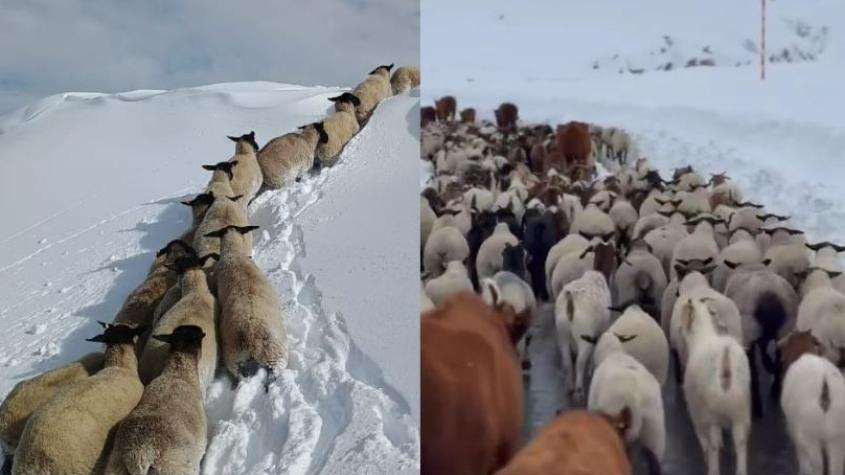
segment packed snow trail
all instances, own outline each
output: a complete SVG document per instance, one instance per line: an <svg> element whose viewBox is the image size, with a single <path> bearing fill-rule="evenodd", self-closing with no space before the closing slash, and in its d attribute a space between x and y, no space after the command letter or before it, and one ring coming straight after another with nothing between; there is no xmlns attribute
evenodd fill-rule
<svg viewBox="0 0 845 475"><path fill-rule="evenodd" d="M198 165L227 159L232 145L224 136L255 129L261 142L325 115L331 105L325 98L338 93L338 88L308 88L270 83L232 83L175 91L142 91L113 95L63 93L1 118L0 159L9 173L3 175L0 194L7 218L0 239L5 247L0 266L0 394L4 395L19 381L70 361L99 347L83 340L99 332L95 320L110 321L130 291L142 281L155 251L189 227L189 211L178 200L201 189L209 177ZM304 236L297 217L325 195L367 193L368 182L350 183L341 175L348 161L368 166L417 154L405 144L396 156L360 156L355 153L357 142L398 140L406 134L405 115L417 111L417 97L402 95L383 102L368 126L349 144L338 165L287 189L263 194L250 206L250 220L261 227L255 238L254 257L278 291L290 342L290 364L266 394L258 377L244 382L233 392L226 377L214 382L208 393L209 442L202 473L213 474L337 473L355 463L364 474L415 473L419 464L418 428L408 405L407 387L386 378L378 365L389 356L357 347L348 329L379 325L360 312L328 313L321 306L321 294L344 293L345 289L322 286L301 262L310 236ZM392 317L416 326L415 311L393 313ZM386 208L361 210L363 224L372 213L393 211L388 202ZM409 184L395 182L395 193L417 182L413 174ZM335 268L361 281L355 269ZM393 360L414 360L405 355L389 355ZM308 229L316 237L323 231L319 226ZM381 249L369 249L384 262Z"/></svg>

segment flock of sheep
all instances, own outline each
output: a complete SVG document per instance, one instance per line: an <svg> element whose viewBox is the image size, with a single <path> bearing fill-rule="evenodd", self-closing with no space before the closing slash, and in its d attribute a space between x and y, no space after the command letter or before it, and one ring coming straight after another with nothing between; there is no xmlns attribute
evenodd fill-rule
<svg viewBox="0 0 845 475"><path fill-rule="evenodd" d="M624 130L574 122L557 126L517 126L517 106L504 103L496 112L496 123L475 121L475 110L465 109L456 123L456 100L449 96L422 110L421 159L431 161L434 173L421 197L422 308L422 473L454 473L542 475L631 473L629 449L642 447L650 473L660 473L667 437L661 388L669 376L678 380L709 474L718 474L723 429L730 431L738 474L748 474L748 442L753 420L761 417L764 385L782 407L802 474L842 474L845 454L845 281L838 255L845 248L828 242L809 244L801 231L788 226L788 217L766 212L762 205L744 201L742 189L724 173L705 178L690 167L675 170L672 180L666 180L642 158L629 162L635 144ZM546 425L526 446L521 445L524 393L519 356L530 343L531 322L545 301L552 305L563 374L571 408ZM595 180L598 161L613 172Z"/></svg>
<svg viewBox="0 0 845 475"><path fill-rule="evenodd" d="M206 449L207 423L203 403L206 390L211 383L220 363L236 386L239 380L266 370L265 390L287 361L286 335L277 294L263 271L251 260L252 242L247 206L263 188L276 189L304 176L316 165L333 164L347 142L360 130L381 100L419 85L419 67L399 67L391 78L392 65L376 67L354 90L332 98L336 112L322 120L271 140L261 149L257 146L254 132L230 139L235 142L235 154L228 161L202 166L213 173L205 191L182 203L192 208L192 227L159 251L144 281L128 297L112 323L102 323L103 333L87 341L105 343L105 351L88 354L79 360L17 384L0 406L0 440L7 455L3 471L21 475L48 474L197 474Z"/></svg>

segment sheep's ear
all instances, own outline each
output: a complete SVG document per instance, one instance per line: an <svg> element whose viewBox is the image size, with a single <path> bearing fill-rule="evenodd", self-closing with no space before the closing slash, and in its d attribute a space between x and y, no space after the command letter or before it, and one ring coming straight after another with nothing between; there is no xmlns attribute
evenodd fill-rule
<svg viewBox="0 0 845 475"><path fill-rule="evenodd" d="M163 334L159 335L152 335L152 338L156 339L156 340L170 344L172 344L173 340L173 335L171 334Z"/></svg>
<svg viewBox="0 0 845 475"><path fill-rule="evenodd" d="M255 225L251 225L249 226L233 226L233 228L239 232L239 233L244 234L248 233L254 230L259 229L259 226Z"/></svg>
<svg viewBox="0 0 845 475"><path fill-rule="evenodd" d="M737 268L740 264L729 260L724 260L724 264L729 268L732 269L732 270Z"/></svg>
<svg viewBox="0 0 845 475"><path fill-rule="evenodd" d="M105 335L101 334L91 338L85 340L85 341L92 342L100 342L104 343L106 342Z"/></svg>
<svg viewBox="0 0 845 475"><path fill-rule="evenodd" d="M595 345L598 339L594 336L582 334L580 337L581 339L582 340L588 343Z"/></svg>
<svg viewBox="0 0 845 475"><path fill-rule="evenodd" d="M491 306L498 309L500 302L500 298L499 293L494 283L487 279L484 283L485 286L490 293L492 302L491 301Z"/></svg>
<svg viewBox="0 0 845 475"><path fill-rule="evenodd" d="M214 259L215 261L219 261L221 256L217 253L210 253L198 258L200 265L204 265L207 260L210 259Z"/></svg>
<svg viewBox="0 0 845 475"><path fill-rule="evenodd" d="M793 235L804 234L804 232L802 230L798 229L784 228L787 232L788 234Z"/></svg>
<svg viewBox="0 0 845 475"><path fill-rule="evenodd" d="M216 165L202 165L202 168L206 170L212 171L216 170Z"/></svg>
<svg viewBox="0 0 845 475"><path fill-rule="evenodd" d="M772 259L771 258L767 258L762 261L762 263L763 265L768 266L772 263Z"/></svg>
<svg viewBox="0 0 845 475"><path fill-rule="evenodd" d="M842 272L840 271L826 271L827 274L830 279L834 279L842 275Z"/></svg>
<svg viewBox="0 0 845 475"><path fill-rule="evenodd" d="M356 107L360 105L361 103L360 99L355 95L351 93L347 93L350 101Z"/></svg>
<svg viewBox="0 0 845 475"><path fill-rule="evenodd" d="M679 281L683 279L686 275L687 271L686 267L676 263L674 267L678 276Z"/></svg>
<svg viewBox="0 0 845 475"><path fill-rule="evenodd" d="M618 338L621 343L625 343L632 340L636 338L637 336L636 334L632 335L622 335L614 333L614 335Z"/></svg>
<svg viewBox="0 0 845 475"><path fill-rule="evenodd" d="M391 71L394 66L394 63L391 63L391 64L387 66L387 70L390 71Z"/></svg>
<svg viewBox="0 0 845 475"><path fill-rule="evenodd" d="M328 98L328 100L332 102L336 102L341 99L342 95L341 96L331 97Z"/></svg>
<svg viewBox="0 0 845 475"><path fill-rule="evenodd" d="M240 195L239 195L231 197L226 197L233 202L237 202L239 199L243 198L244 195L242 194Z"/></svg>
<svg viewBox="0 0 845 475"><path fill-rule="evenodd" d="M227 136L227 138L228 138L234 142L238 142L240 139L239 137Z"/></svg>
<svg viewBox="0 0 845 475"><path fill-rule="evenodd" d="M710 266L709 266L701 268L701 269L698 271L704 275L706 275L712 272L717 267L714 265Z"/></svg>
<svg viewBox="0 0 845 475"><path fill-rule="evenodd" d="M621 305L617 307L611 306L607 307L609 311L620 313L624 313L625 309L625 307Z"/></svg>
<svg viewBox="0 0 845 475"><path fill-rule="evenodd" d="M225 226L225 227L218 229L218 230L207 233L204 236L206 237L219 238L223 237L228 230L234 227L232 226Z"/></svg>
<svg viewBox="0 0 845 475"><path fill-rule="evenodd" d="M97 322L103 329L107 329L113 326L113 324L108 323L100 321L97 321Z"/></svg>

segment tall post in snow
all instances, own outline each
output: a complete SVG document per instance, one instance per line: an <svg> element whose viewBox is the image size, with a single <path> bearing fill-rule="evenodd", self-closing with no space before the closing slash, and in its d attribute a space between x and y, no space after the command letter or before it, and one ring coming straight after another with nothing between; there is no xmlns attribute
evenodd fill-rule
<svg viewBox="0 0 845 475"><path fill-rule="evenodd" d="M761 39L760 58L761 76L761 80L765 80L766 50L766 0L761 0Z"/></svg>

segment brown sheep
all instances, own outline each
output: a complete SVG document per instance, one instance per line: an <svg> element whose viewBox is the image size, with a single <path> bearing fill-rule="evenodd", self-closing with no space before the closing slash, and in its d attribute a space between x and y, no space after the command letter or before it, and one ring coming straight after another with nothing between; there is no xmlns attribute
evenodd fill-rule
<svg viewBox="0 0 845 475"><path fill-rule="evenodd" d="M436 112L434 108L430 106L426 106L421 108L420 113L421 111L421 127L426 127L430 123L436 121Z"/></svg>
<svg viewBox="0 0 845 475"><path fill-rule="evenodd" d="M557 142L558 148L563 158L566 170L581 167L591 168L591 144L589 124L582 122L577 122L573 121L562 125L559 125L557 129Z"/></svg>
<svg viewBox="0 0 845 475"><path fill-rule="evenodd" d="M424 313L421 320L421 416L421 471L422 475L459 474L490 474L504 466L519 447L523 416L523 387L517 353L511 342L506 314L487 306L476 294L465 292L449 298L441 308Z"/></svg>
<svg viewBox="0 0 845 475"><path fill-rule="evenodd" d="M474 108L466 108L461 111L460 114L461 123L473 124L476 120L476 112Z"/></svg>
<svg viewBox="0 0 845 475"><path fill-rule="evenodd" d="M452 96L446 96L439 99L435 100L435 105L438 121L442 122L449 121L454 121L457 108L457 100Z"/></svg>
<svg viewBox="0 0 845 475"><path fill-rule="evenodd" d="M616 422L583 410L573 410L559 416L546 425L536 437L514 457L506 467L495 473L500 475L630 475L632 471L626 452L624 443L619 435L619 427L613 427Z"/></svg>
<svg viewBox="0 0 845 475"><path fill-rule="evenodd" d="M516 132L517 128L516 123L518 119L518 110L517 106L511 103L502 103L495 111L495 115L498 128L502 131L511 132Z"/></svg>

